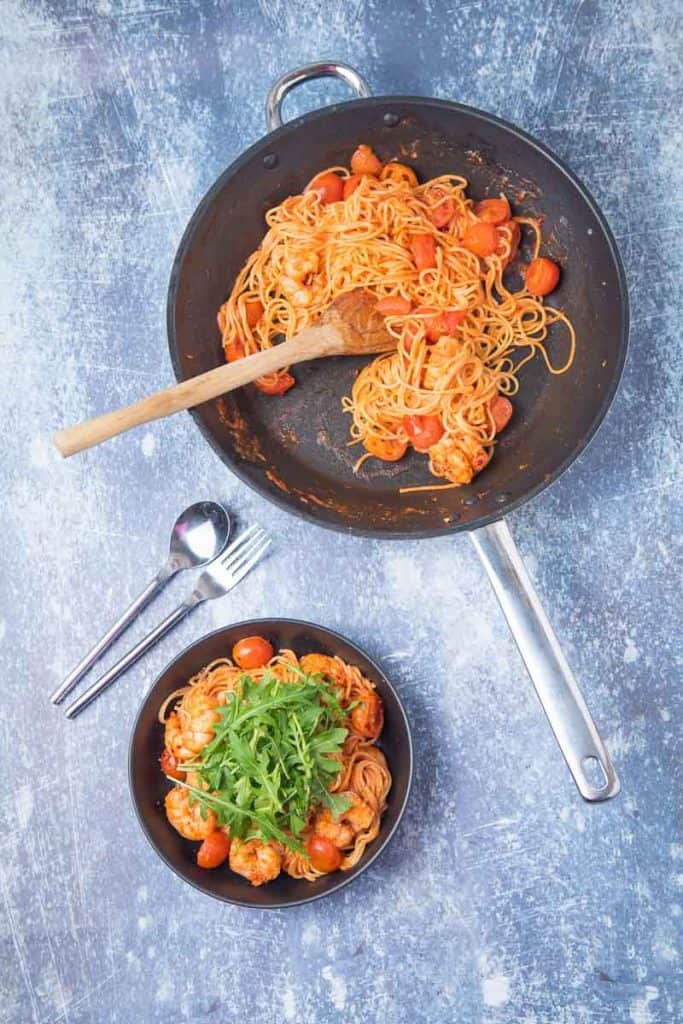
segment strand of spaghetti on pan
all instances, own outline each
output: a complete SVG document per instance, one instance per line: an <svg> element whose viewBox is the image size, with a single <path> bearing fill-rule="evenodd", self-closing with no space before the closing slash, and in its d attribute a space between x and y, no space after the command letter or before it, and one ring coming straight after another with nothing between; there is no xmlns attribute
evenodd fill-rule
<svg viewBox="0 0 683 1024"><path fill-rule="evenodd" d="M362 443L366 451L356 463L356 471L371 455L390 462L400 459L410 445L428 455L431 472L457 486L469 482L490 460L497 435L509 421L521 367L540 353L550 374L563 374L574 360L575 330L566 315L541 301L558 284L559 267L539 255L542 239L537 220L514 216L504 195L476 203L466 196L466 179L448 173L420 185L413 170L400 163L382 164L368 146L360 146L351 159L351 173L344 167L332 167L313 178L302 194L290 197L266 214L268 229L260 247L247 260L217 317L228 361L273 345L280 336L289 339L309 324L340 294L359 287L371 290L397 344L397 352L374 359L362 370L342 407L352 416L351 443ZM533 257L520 290L510 292L502 276L517 253L523 226L535 233ZM555 367L546 348L549 328L559 322L567 328L569 344L565 362ZM267 394L282 394L296 382L287 371L261 378L256 385Z"/></svg>
<svg viewBox="0 0 683 1024"><path fill-rule="evenodd" d="M380 708L380 712L358 719L352 710L347 726L349 731L340 758L340 771L329 789L354 801L350 817L354 826L335 823L328 810L311 807L312 817L308 832L337 835L341 851L339 870L347 870L358 862L367 846L377 837L392 780L384 755L376 745L383 723L381 704L373 686L357 668L338 658L319 654L308 654L299 659L292 650L283 649L263 666L249 670L248 675L258 682L268 673L274 673L284 684L301 682L301 670L310 675L321 674L334 689L342 707L352 709L361 705ZM185 685L169 695L159 709L158 720L165 725L166 751L182 751L183 736L188 745L186 761L191 762L213 737L212 725L218 718L215 708L226 703L229 694L237 690L245 671L226 657L211 662ZM306 854L286 849L276 850L282 867L292 877L313 880L326 872L317 869ZM182 767L182 758L176 756L174 768ZM349 829L348 842L344 833L344 826Z"/></svg>

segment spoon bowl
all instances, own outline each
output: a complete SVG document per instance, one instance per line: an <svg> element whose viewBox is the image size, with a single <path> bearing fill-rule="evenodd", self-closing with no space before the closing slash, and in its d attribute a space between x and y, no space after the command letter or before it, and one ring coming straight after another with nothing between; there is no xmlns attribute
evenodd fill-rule
<svg viewBox="0 0 683 1024"><path fill-rule="evenodd" d="M230 532L230 519L225 509L216 502L197 502L189 507L177 518L171 533L169 560L173 561L176 570L194 568L207 564L220 554L227 543Z"/></svg>

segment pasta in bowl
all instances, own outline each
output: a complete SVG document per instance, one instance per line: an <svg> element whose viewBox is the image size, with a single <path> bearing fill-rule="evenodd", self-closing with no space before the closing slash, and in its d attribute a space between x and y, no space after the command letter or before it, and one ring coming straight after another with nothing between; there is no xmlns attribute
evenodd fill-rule
<svg viewBox="0 0 683 1024"><path fill-rule="evenodd" d="M131 743L130 776L134 804L144 830L158 853L180 876L212 896L249 906L280 907L315 899L346 884L375 859L397 827L407 800L412 772L412 750L407 720L397 695L379 669L347 640L319 626L288 620L263 620L229 627L209 635L179 656L155 683L140 712Z"/></svg>

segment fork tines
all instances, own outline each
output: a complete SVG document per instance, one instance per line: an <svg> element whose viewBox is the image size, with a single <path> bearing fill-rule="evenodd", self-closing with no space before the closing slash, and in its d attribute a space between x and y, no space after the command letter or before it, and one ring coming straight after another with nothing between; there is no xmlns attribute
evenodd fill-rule
<svg viewBox="0 0 683 1024"><path fill-rule="evenodd" d="M230 575L232 584L239 582L257 563L265 553L271 543L271 539L263 529L254 525L250 527L228 547L224 555L220 560L221 569Z"/></svg>

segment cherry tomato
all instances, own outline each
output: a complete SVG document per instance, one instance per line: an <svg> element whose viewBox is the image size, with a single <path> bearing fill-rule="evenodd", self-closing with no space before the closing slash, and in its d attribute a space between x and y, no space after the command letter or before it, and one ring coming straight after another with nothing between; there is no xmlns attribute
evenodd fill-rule
<svg viewBox="0 0 683 1024"><path fill-rule="evenodd" d="M497 395L489 401L489 410L493 419L496 434L500 433L507 425L512 415L513 410L513 406L509 399L501 395Z"/></svg>
<svg viewBox="0 0 683 1024"><path fill-rule="evenodd" d="M383 705L380 697L374 692L363 697L356 706L352 709L350 717L352 728L358 734L366 738L372 738L378 735L382 728L384 719Z"/></svg>
<svg viewBox="0 0 683 1024"><path fill-rule="evenodd" d="M234 338L226 345L224 350L226 359L229 362L233 362L243 358L246 354L246 348L244 342L239 338Z"/></svg>
<svg viewBox="0 0 683 1024"><path fill-rule="evenodd" d="M527 290L534 296L545 296L554 290L559 282L560 270L557 264L547 258L535 258L528 266L525 277Z"/></svg>
<svg viewBox="0 0 683 1024"><path fill-rule="evenodd" d="M230 840L223 831L217 830L204 839L199 848L197 854L197 863L199 867L206 869L212 869L221 865L227 859L230 849Z"/></svg>
<svg viewBox="0 0 683 1024"><path fill-rule="evenodd" d="M380 174L380 180L390 180L399 183L404 183L412 187L418 186L418 179L416 174L413 169L404 164L396 162L390 162L385 165Z"/></svg>
<svg viewBox="0 0 683 1024"><path fill-rule="evenodd" d="M485 221L481 221L469 225L466 229L462 239L462 246L476 255L483 258L491 255L495 252L499 239L494 225Z"/></svg>
<svg viewBox="0 0 683 1024"><path fill-rule="evenodd" d="M433 445L437 443L443 435L444 430L439 417L435 415L412 415L403 417L403 427L411 441L416 451L425 452Z"/></svg>
<svg viewBox="0 0 683 1024"><path fill-rule="evenodd" d="M268 395L284 395L296 382L292 375L286 372L279 372L262 376L256 379L255 384L256 388L262 393Z"/></svg>
<svg viewBox="0 0 683 1024"><path fill-rule="evenodd" d="M436 244L432 235L426 234L416 234L411 237L410 246L414 261L416 266L419 271L436 266Z"/></svg>
<svg viewBox="0 0 683 1024"><path fill-rule="evenodd" d="M480 220L496 225L502 224L510 219L511 213L509 202L505 197L497 198L485 199L475 204L473 212Z"/></svg>
<svg viewBox="0 0 683 1024"><path fill-rule="evenodd" d="M521 239L521 228L517 221L511 220L501 225L498 229L498 243L496 249L496 255L503 257L503 270L515 258ZM507 256L503 256L507 249L509 244L509 252Z"/></svg>
<svg viewBox="0 0 683 1024"><path fill-rule="evenodd" d="M253 327L256 325L263 314L264 308L259 299L247 299L245 302L245 314L247 323L249 327Z"/></svg>
<svg viewBox="0 0 683 1024"><path fill-rule="evenodd" d="M361 144L354 152L351 158L350 164L353 174L364 175L378 176L382 170L383 165L369 145Z"/></svg>
<svg viewBox="0 0 683 1024"><path fill-rule="evenodd" d="M249 636L237 642L232 649L232 659L241 669L250 670L264 667L274 657L274 650L269 641L260 636Z"/></svg>
<svg viewBox="0 0 683 1024"><path fill-rule="evenodd" d="M406 315L410 313L412 306L411 301L401 296L391 296L378 300L375 308L381 314L385 316L397 316Z"/></svg>
<svg viewBox="0 0 683 1024"><path fill-rule="evenodd" d="M482 447L478 446L470 453L470 460L474 473L478 473L486 466L490 459L490 453Z"/></svg>
<svg viewBox="0 0 683 1024"><path fill-rule="evenodd" d="M306 192L313 191L317 192L323 205L339 201L343 198L344 181L340 176L331 171L321 173L311 181L304 191Z"/></svg>
<svg viewBox="0 0 683 1024"><path fill-rule="evenodd" d="M160 758L160 767L163 774L172 778L177 779L183 778L183 773L177 770L177 766L178 762L175 756L165 747Z"/></svg>
<svg viewBox="0 0 683 1024"><path fill-rule="evenodd" d="M312 865L318 871L328 873L339 869L342 859L341 851L326 837L313 833L306 842L306 849Z"/></svg>
<svg viewBox="0 0 683 1024"><path fill-rule="evenodd" d="M431 342L437 342L441 336L452 334L457 327L467 315L467 310L450 310L439 313L425 321L425 332L427 340ZM415 312L422 313L427 313L431 311L428 307L419 307Z"/></svg>
<svg viewBox="0 0 683 1024"><path fill-rule="evenodd" d="M455 215L455 205L452 199L448 198L446 190L438 186L434 186L427 194L430 199L437 201L436 205L430 208L428 215L431 221L438 230L448 225L453 219Z"/></svg>
<svg viewBox="0 0 683 1024"><path fill-rule="evenodd" d="M345 200L354 192L361 182L363 175L359 174L353 174L343 180L343 199Z"/></svg>
<svg viewBox="0 0 683 1024"><path fill-rule="evenodd" d="M371 435L362 442L367 452L382 460L390 462L398 461L404 456L407 449L407 443L397 439L384 439L375 437Z"/></svg>

